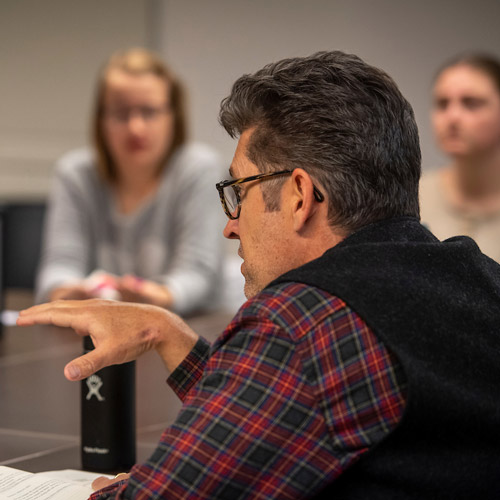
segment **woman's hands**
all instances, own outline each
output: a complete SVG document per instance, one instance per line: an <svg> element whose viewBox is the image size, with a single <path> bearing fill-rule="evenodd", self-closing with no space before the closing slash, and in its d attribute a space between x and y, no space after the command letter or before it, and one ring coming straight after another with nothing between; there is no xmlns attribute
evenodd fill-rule
<svg viewBox="0 0 500 500"><path fill-rule="evenodd" d="M117 280L117 291L121 294L122 300L129 302L137 302L155 305L166 308L170 308L172 305L172 296L167 287L158 283L131 275L125 275Z"/></svg>
<svg viewBox="0 0 500 500"><path fill-rule="evenodd" d="M95 271L87 278L82 281L60 286L56 288L51 292L50 299L52 301L63 299L68 300L80 300L92 298L110 298L127 302L133 302L156 305L160 307L171 308L173 303L173 298L168 288L164 285L129 274L120 277L101 271Z"/></svg>
<svg viewBox="0 0 500 500"><path fill-rule="evenodd" d="M53 289L50 295L49 300L54 301L62 299L69 300L81 300L88 299L93 297L92 293L88 290L82 282L77 283L60 286Z"/></svg>

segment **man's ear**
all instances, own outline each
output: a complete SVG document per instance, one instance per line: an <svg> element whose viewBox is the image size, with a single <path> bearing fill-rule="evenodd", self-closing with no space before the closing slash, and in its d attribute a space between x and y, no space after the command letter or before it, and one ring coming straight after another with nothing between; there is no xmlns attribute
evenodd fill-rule
<svg viewBox="0 0 500 500"><path fill-rule="evenodd" d="M314 196L314 187L312 179L306 171L300 168L296 168L292 173L292 213L294 230L298 232L303 230L309 220L317 211L318 205Z"/></svg>

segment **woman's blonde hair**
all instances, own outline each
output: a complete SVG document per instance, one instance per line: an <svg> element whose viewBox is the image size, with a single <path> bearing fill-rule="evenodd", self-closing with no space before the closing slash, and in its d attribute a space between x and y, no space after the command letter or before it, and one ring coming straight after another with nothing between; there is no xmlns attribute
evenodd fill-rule
<svg viewBox="0 0 500 500"><path fill-rule="evenodd" d="M98 78L95 96L91 135L97 155L97 167L100 174L106 181L113 182L117 180L117 170L111 155L103 133L102 120L104 112L104 97L108 75L111 70L117 69L133 75L152 74L167 82L169 91L168 100L174 121L172 141L159 167L159 173L163 170L174 151L186 141L187 131L184 90L181 84L159 56L143 48L132 48L112 55L101 70Z"/></svg>

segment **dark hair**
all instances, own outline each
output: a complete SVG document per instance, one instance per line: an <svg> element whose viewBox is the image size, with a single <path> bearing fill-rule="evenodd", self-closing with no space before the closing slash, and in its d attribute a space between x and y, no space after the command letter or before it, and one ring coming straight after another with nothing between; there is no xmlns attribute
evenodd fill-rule
<svg viewBox="0 0 500 500"><path fill-rule="evenodd" d="M247 156L263 172L302 167L321 185L328 195L330 202L328 213L330 224L351 232L374 221L390 217L407 215L419 217L418 186L421 170L421 158L417 128L412 108L402 95L393 80L384 72L367 64L356 56L337 51L316 53L308 57L287 59L267 65L252 75L244 75L235 82L229 96L222 101L219 120L233 139L249 128L255 127L247 149Z"/></svg>
<svg viewBox="0 0 500 500"><path fill-rule="evenodd" d="M111 182L115 181L117 177L117 170L115 166L103 133L102 122L104 103L104 95L107 83L107 78L110 71L117 69L133 75L152 74L156 76L169 84L169 102L174 118L174 125L173 136L170 147L159 165L159 173L165 168L168 160L175 150L186 141L187 119L185 109L184 89L182 85L159 56L148 50L141 48L132 48L125 51L114 53L101 70L98 79L96 88L94 109L92 119L92 136L97 155L97 165L100 175L105 179Z"/></svg>
<svg viewBox="0 0 500 500"><path fill-rule="evenodd" d="M500 60L491 54L479 52L467 52L457 55L449 60L443 65L441 66L436 75L434 81L436 81L443 71L452 67L462 65L470 67L481 71L492 80L498 91L500 94Z"/></svg>

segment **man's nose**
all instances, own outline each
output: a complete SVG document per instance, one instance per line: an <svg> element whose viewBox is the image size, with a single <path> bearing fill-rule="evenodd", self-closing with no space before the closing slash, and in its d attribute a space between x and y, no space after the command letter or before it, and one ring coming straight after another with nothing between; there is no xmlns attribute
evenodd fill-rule
<svg viewBox="0 0 500 500"><path fill-rule="evenodd" d="M224 237L228 238L229 239L239 239L239 219L228 219L228 220L224 229L223 233Z"/></svg>

